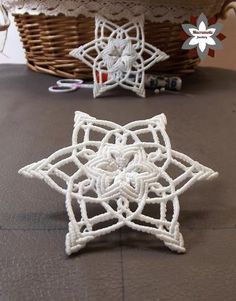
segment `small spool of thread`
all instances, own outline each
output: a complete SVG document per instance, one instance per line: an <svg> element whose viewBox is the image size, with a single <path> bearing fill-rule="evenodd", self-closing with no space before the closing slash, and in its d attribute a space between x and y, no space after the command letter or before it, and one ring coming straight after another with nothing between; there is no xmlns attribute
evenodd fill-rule
<svg viewBox="0 0 236 301"><path fill-rule="evenodd" d="M179 77L169 77L165 76L155 75L146 74L145 77L145 86L148 88L156 90L157 89L161 89L163 88L167 90L180 91L182 88L182 79Z"/></svg>
<svg viewBox="0 0 236 301"><path fill-rule="evenodd" d="M170 90L179 91L182 89L182 79L179 77L171 77L167 79L167 86L166 88Z"/></svg>

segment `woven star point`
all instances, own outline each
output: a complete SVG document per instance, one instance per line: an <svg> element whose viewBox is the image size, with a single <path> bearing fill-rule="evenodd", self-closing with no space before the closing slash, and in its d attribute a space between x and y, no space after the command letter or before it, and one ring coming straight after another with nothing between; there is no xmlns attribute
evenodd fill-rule
<svg viewBox="0 0 236 301"><path fill-rule="evenodd" d="M163 241L168 248L180 253L185 251L184 242L182 235L179 229L179 196L197 181L216 177L218 173L209 168L204 166L185 155L171 149L171 144L165 129L166 123L166 116L162 114L146 120L135 121L122 126L110 121L99 120L81 112L76 112L74 128L72 139L72 145L59 150L47 158L22 168L19 173L29 177L34 177L42 180L55 189L66 196L66 208L69 218L69 231L66 237L66 253L69 255L80 250L90 241L98 237L119 229L124 226L153 235ZM144 209L151 204L156 206L156 217L149 216ZM91 213L89 207L92 203L98 206L102 210ZM168 216L168 203L172 204L172 214Z"/></svg>
<svg viewBox="0 0 236 301"><path fill-rule="evenodd" d="M137 93L140 97L145 97L145 84L144 79L145 71L158 62L166 60L169 56L160 50L150 44L145 42L144 29L144 17L142 16L137 17L122 26L117 25L97 14L95 22L95 39L92 41L71 51L70 55L78 59L79 59L92 68L94 81L94 97L96 97L107 91L119 86Z"/></svg>

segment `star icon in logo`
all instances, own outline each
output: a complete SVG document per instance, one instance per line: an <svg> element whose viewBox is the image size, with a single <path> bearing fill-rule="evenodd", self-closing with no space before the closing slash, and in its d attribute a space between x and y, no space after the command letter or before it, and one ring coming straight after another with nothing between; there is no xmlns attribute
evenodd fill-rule
<svg viewBox="0 0 236 301"><path fill-rule="evenodd" d="M212 53L213 52L212 56L214 56L214 50L223 48L221 41L226 37L220 33L222 29L223 25L219 23L215 23L209 26L208 20L203 13L197 18L196 26L192 24L182 24L182 28L189 37L182 46L182 49L190 50L196 48L199 57L202 61L206 57L208 53Z"/></svg>
<svg viewBox="0 0 236 301"><path fill-rule="evenodd" d="M113 38L109 40L107 45L102 52L102 57L107 68L111 72L110 74L111 78L112 76L117 77L117 73L121 73L120 74L121 77L123 72L128 72L138 57L138 54L130 40L120 39L113 39Z"/></svg>

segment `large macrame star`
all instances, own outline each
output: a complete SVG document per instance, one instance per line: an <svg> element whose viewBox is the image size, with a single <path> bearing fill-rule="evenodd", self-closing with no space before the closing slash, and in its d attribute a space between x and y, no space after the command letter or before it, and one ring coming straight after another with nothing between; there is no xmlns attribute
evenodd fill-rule
<svg viewBox="0 0 236 301"><path fill-rule="evenodd" d="M137 17L122 26L119 26L98 15L97 14L95 22L96 23L95 32L95 39L92 41L78 48L71 51L70 55L81 60L86 64L92 68L94 81L94 97L98 96L104 92L119 86L132 91L145 98L145 71L156 63L167 59L169 56L155 47L145 42L144 33L144 16Z"/></svg>
<svg viewBox="0 0 236 301"><path fill-rule="evenodd" d="M43 180L53 188L66 196L66 208L69 218L69 232L66 237L66 251L68 255L81 249L90 241L97 237L107 234L124 226L153 235L161 240L172 250L179 252L185 251L183 238L179 230L178 218L179 214L179 203L178 196L199 180L216 178L217 173L184 155L171 149L171 145L165 129L166 119L164 113L147 120L136 121L122 126L109 121L98 120L82 112L76 112L74 129L72 139L72 145L59 150L47 158L22 168L19 173L29 177L35 177ZM151 204L156 205L155 217L148 215L145 211L146 207ZM100 207L92 216L88 207L93 203ZM172 204L171 215L167 214L167 204Z"/></svg>

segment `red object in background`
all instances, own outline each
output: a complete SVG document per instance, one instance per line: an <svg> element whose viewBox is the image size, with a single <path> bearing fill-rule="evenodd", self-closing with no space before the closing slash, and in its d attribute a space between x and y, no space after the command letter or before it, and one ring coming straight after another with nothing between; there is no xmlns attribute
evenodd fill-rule
<svg viewBox="0 0 236 301"><path fill-rule="evenodd" d="M192 16L190 18L190 24L194 25L195 27L197 24L197 19L199 18Z"/></svg>
<svg viewBox="0 0 236 301"><path fill-rule="evenodd" d="M215 57L215 51L213 49L209 49L208 54L210 57Z"/></svg>
<svg viewBox="0 0 236 301"><path fill-rule="evenodd" d="M219 33L221 34L218 34L217 38L221 41L225 39L226 37L223 33Z"/></svg>
<svg viewBox="0 0 236 301"><path fill-rule="evenodd" d="M188 51L188 57L192 59L196 58L198 55L197 51L195 48Z"/></svg>
<svg viewBox="0 0 236 301"><path fill-rule="evenodd" d="M208 24L209 26L215 24L217 22L217 18L216 17L212 17L208 19Z"/></svg>
<svg viewBox="0 0 236 301"><path fill-rule="evenodd" d="M108 75L106 74L102 74L98 72L96 72L96 79L99 84L100 82L103 83L107 81L108 79ZM101 79L100 77L101 75Z"/></svg>

